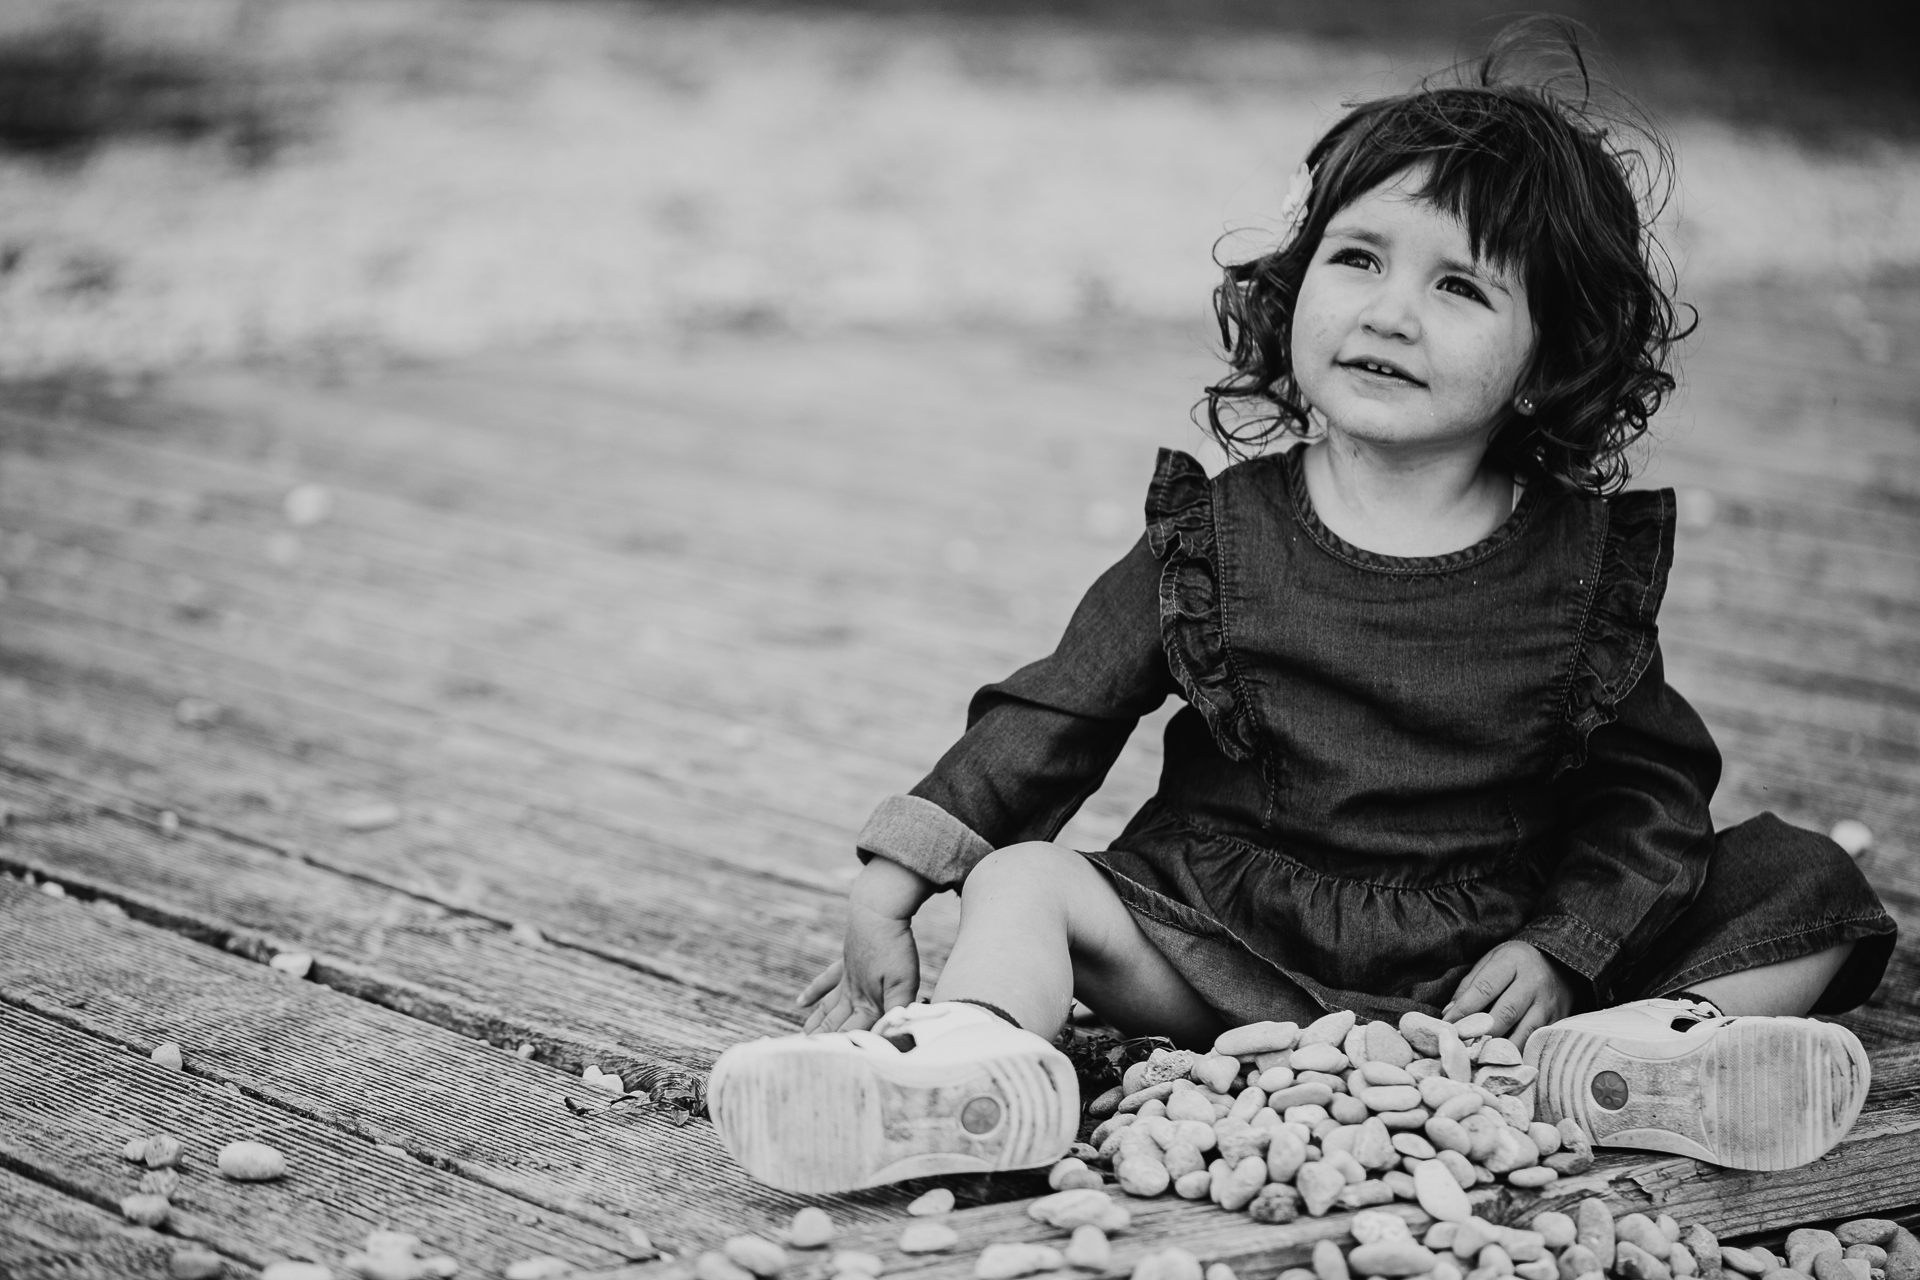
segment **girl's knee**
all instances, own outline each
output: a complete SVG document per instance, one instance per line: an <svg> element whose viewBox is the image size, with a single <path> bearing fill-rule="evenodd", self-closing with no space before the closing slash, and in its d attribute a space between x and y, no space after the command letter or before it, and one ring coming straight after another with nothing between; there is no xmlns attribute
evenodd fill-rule
<svg viewBox="0 0 1920 1280"><path fill-rule="evenodd" d="M1003 847L990 853L972 868L962 886L962 899L993 893L1004 888L1016 888L1025 893L1047 892L1066 888L1092 870L1081 855L1072 849L1048 841L1032 841Z"/></svg>

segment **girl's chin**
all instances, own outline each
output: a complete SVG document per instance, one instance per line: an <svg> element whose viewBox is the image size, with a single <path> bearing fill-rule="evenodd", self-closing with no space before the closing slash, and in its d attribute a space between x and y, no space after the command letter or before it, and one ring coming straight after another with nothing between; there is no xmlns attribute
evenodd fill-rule
<svg viewBox="0 0 1920 1280"><path fill-rule="evenodd" d="M1457 444L1461 446L1484 447L1485 432L1480 429L1465 430L1449 425L1438 425L1424 415L1357 412L1340 415L1330 414L1325 416L1328 433L1382 447L1393 446L1413 447Z"/></svg>

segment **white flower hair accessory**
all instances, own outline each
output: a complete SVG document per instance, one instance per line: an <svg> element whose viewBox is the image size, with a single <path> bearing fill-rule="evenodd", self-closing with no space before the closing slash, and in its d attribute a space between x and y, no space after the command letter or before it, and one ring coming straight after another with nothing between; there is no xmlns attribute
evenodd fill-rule
<svg viewBox="0 0 1920 1280"><path fill-rule="evenodd" d="M1280 248L1289 247L1305 225L1315 177L1308 164L1303 161L1293 174L1278 213L1278 220L1281 226Z"/></svg>

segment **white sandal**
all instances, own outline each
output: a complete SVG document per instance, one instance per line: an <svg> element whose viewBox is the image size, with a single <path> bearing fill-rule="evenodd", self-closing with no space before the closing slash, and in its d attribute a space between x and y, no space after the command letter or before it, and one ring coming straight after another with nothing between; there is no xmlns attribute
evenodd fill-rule
<svg viewBox="0 0 1920 1280"><path fill-rule="evenodd" d="M1803 1017L1725 1016L1707 1000L1684 997L1645 1000L1568 1018L1533 1032L1523 1056L1539 1070L1535 1109L1549 1123L1571 1115L1597 1144L1669 1152L1736 1169L1775 1170L1811 1163L1838 1143L1859 1115L1870 1085L1870 1063L1856 1035L1837 1024Z"/></svg>
<svg viewBox="0 0 1920 1280"><path fill-rule="evenodd" d="M883 1015L872 1030L764 1038L734 1046L721 1055L709 1078L707 1104L720 1139L750 1176L768 1185L795 1193L838 1192L937 1174L988 1172L1049 1164L1066 1153L1078 1131L1080 1095L1071 1061L1047 1041L970 1002L907 1005Z"/></svg>

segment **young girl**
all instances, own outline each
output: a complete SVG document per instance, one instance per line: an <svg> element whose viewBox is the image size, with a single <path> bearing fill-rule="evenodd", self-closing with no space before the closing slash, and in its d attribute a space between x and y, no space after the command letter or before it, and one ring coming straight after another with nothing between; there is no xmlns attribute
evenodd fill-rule
<svg viewBox="0 0 1920 1280"><path fill-rule="evenodd" d="M1655 623L1674 547L1672 491L1625 491L1626 452L1674 384L1662 366L1678 326L1655 268L1637 157L1547 90L1500 83L1491 58L1474 81L1359 105L1315 144L1297 181L1288 237L1264 257L1228 268L1215 300L1233 371L1207 393L1211 431L1233 454L1290 435L1298 446L1241 462L1212 479L1187 455L1163 450L1145 501L1145 536L1090 589L1054 653L975 695L964 735L909 794L884 801L861 833L844 955L803 992L808 1034L736 1046L714 1068L709 1103L720 1134L751 1175L791 1190L831 1191L938 1172L1019 1167L1058 1158L1073 1138L1079 1105L1071 1067L1052 1045L1076 996L1118 1030L1205 1048L1226 1027L1354 1009L1364 1018L1484 1013L1540 1067L1540 1110L1575 1117L1599 1140L1764 1169L1812 1160L1841 1137L1865 1097L1867 1061L1850 1032L1796 1015L1845 1011L1871 995L1893 947L1895 926L1839 846L1766 814L1716 834L1707 813L1720 758L1698 715L1665 683ZM1106 851L1075 851L1051 840L1105 775L1137 721L1174 694L1187 702L1167 726L1161 786ZM930 1003L915 1005L919 965L908 922L930 894L961 891L961 929Z"/></svg>

